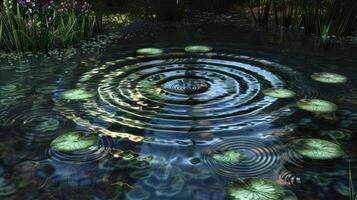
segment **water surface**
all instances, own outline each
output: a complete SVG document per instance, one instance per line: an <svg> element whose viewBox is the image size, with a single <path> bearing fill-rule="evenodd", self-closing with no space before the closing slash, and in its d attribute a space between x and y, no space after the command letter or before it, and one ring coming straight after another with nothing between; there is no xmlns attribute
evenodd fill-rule
<svg viewBox="0 0 357 200"><path fill-rule="evenodd" d="M42 55L19 60L12 65L3 61L0 67L0 151L0 196L9 199L213 199L228 199L227 189L232 182L249 178L259 178L271 181L285 189L286 199L348 199L349 181L356 178L356 152L353 148L356 141L357 100L355 48L343 46L333 47L327 50L307 39L268 34L263 31L250 31L222 25L193 25L189 26L155 28L151 27L125 37L102 51L76 54L74 58L66 60ZM343 157L331 160L309 160L296 153L292 146L302 138L314 138L323 139L340 145L345 153ZM51 141L68 132L99 136L96 144L88 149L72 152L59 152L50 147ZM335 114L319 115L298 109L295 102L304 98L317 98L333 102L339 107ZM311 79L310 75L316 72L331 72L345 75L349 80L343 84L322 84ZM212 153L235 149L244 155L244 160L237 164L220 162L212 158ZM265 96L261 91L274 87L288 88L298 94L293 98L281 99ZM78 100L64 99L62 94L74 89L79 89L96 94L92 97ZM211 52L197 53L188 53L183 50L187 45L206 45L213 48ZM163 53L156 55L140 55L135 52L144 47L162 48ZM348 178L350 170L353 178Z"/></svg>

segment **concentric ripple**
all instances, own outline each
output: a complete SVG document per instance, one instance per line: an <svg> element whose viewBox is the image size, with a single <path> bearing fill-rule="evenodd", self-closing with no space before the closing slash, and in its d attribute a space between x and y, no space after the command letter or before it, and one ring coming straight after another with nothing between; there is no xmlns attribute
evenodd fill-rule
<svg viewBox="0 0 357 200"><path fill-rule="evenodd" d="M42 107L42 106L33 107L29 109L20 106L19 108L14 107L12 111L3 122L5 124L8 126L13 126L18 133L20 137L24 138L27 142L34 142L38 143L39 142L44 143L49 141L53 139L57 135L59 130L66 124L66 120L60 113L50 109L46 106Z"/></svg>
<svg viewBox="0 0 357 200"><path fill-rule="evenodd" d="M266 141L262 139L251 137L237 137L237 138L224 141L211 147L210 148L210 152L202 155L204 161L207 166L214 170L219 174L228 177L253 177L265 174L274 171L278 167L280 162L278 149L275 148L275 144ZM238 163L220 162L212 158L211 155L212 152L221 151L225 151L227 150L233 150L239 152L244 155L244 159Z"/></svg>
<svg viewBox="0 0 357 200"><path fill-rule="evenodd" d="M91 90L98 90L99 97L82 102L70 102L59 99L55 100L66 116L81 124L85 123L91 126L106 128L115 125L119 125L152 131L159 133L209 132L225 130L235 130L271 121L280 115L290 101L279 101L278 106L271 106L279 99L271 97L264 96L261 91L267 88L285 87L284 81L280 78L287 74L292 73L290 69L278 64L264 60L230 54L206 53L193 54L179 53L166 53L158 55L145 55L123 58L109 62L84 74L79 80L76 87Z"/></svg>

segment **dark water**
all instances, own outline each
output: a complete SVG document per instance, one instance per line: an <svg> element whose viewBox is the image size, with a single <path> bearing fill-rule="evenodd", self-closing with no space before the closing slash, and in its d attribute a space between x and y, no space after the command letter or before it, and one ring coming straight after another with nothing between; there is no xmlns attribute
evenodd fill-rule
<svg viewBox="0 0 357 200"><path fill-rule="evenodd" d="M58 56L47 57L43 55L19 60L11 66L4 61L0 68L0 198L9 199L219 199L228 199L227 188L235 181L256 178L272 181L284 190L285 199L349 199L350 180L356 180L357 173L356 156L357 86L355 81L357 74L356 48L340 46L331 48L327 51L312 41L298 37L289 37L216 25L202 26L151 28L136 33L128 39L121 39L103 51L78 54L70 60L57 60ZM305 137L323 139L339 145L345 153L343 157L330 160L313 160L305 159L295 152L293 145ZM72 152L59 152L50 147L51 141L68 132L99 136L95 145L83 150ZM304 98L316 98L331 101L339 106L335 114L319 115L298 109L295 102ZM311 79L310 74L321 71L338 73L346 76L349 80L343 84L322 84ZM212 158L212 153L234 149L244 154L245 159L237 164L219 162ZM285 87L296 92L296 97L288 99L280 99L264 96L262 90L272 87ZM62 97L66 91L79 88L91 92L95 92L96 96L82 100L69 100ZM205 53L185 53L184 47L193 44L211 45L213 51ZM145 47L161 48L165 53L158 55L137 55L136 50ZM249 199L270 199L250 197Z"/></svg>

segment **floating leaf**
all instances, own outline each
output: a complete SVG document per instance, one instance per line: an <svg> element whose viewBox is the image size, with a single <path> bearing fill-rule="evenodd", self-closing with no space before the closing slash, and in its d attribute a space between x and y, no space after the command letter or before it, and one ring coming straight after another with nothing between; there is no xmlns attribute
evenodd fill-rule
<svg viewBox="0 0 357 200"><path fill-rule="evenodd" d="M296 94L295 92L284 88L271 88L263 90L263 94L267 96L278 98L291 98L295 96Z"/></svg>
<svg viewBox="0 0 357 200"><path fill-rule="evenodd" d="M212 155L213 159L214 159L219 162L221 162L235 164L242 162L245 158L245 157L244 153L234 150L227 150L229 151L220 152L216 152L213 154Z"/></svg>
<svg viewBox="0 0 357 200"><path fill-rule="evenodd" d="M82 150L87 149L92 146L96 144L97 138L97 136L93 135L85 136L80 133L76 132L69 132L58 137L52 141L50 145L53 150L64 152L70 152Z"/></svg>
<svg viewBox="0 0 357 200"><path fill-rule="evenodd" d="M283 200L284 198L284 189L280 186L267 180L256 178L241 182L243 183L235 183L231 185L228 189L228 195L232 198L230 199L239 200Z"/></svg>
<svg viewBox="0 0 357 200"><path fill-rule="evenodd" d="M62 93L62 97L63 99L72 100L83 100L95 97L97 93L89 91L82 89L71 89L73 90L69 90Z"/></svg>
<svg viewBox="0 0 357 200"><path fill-rule="evenodd" d="M200 45L192 45L194 46L189 46L185 47L185 51L187 52L194 53L203 53L207 52L212 51L213 48L208 46Z"/></svg>
<svg viewBox="0 0 357 200"><path fill-rule="evenodd" d="M142 49L138 49L136 52L139 54L151 55L155 55L162 54L163 52L163 50L158 48L140 48Z"/></svg>
<svg viewBox="0 0 357 200"><path fill-rule="evenodd" d="M334 73L320 72L319 73L315 73L311 75L311 78L316 81L324 83L333 84L345 83L347 80L348 79L344 76L339 74Z"/></svg>
<svg viewBox="0 0 357 200"><path fill-rule="evenodd" d="M312 112L321 113L327 113L336 111L338 107L337 106L337 105L331 102L323 100L317 99L303 99L297 102L297 106L301 109Z"/></svg>
<svg viewBox="0 0 357 200"><path fill-rule="evenodd" d="M338 158L344 155L344 152L339 145L336 144L325 140L317 139L312 139L314 138L310 139L305 139L299 140L293 148L298 154L306 158L314 159L319 160L333 159Z"/></svg>

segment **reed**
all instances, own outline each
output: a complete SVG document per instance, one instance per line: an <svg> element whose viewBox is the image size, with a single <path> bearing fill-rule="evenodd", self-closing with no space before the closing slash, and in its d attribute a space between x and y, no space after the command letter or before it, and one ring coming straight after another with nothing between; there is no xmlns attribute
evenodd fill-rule
<svg viewBox="0 0 357 200"><path fill-rule="evenodd" d="M89 4L85 2L79 5L79 3L75 1L68 1L57 4L51 1L49 3L41 4L39 2L23 1L19 0L16 3L10 0L5 0L0 11L0 48L10 51L20 52L25 51L37 51L54 47L68 47L77 41L91 36L94 32L96 18L93 11L91 11Z"/></svg>
<svg viewBox="0 0 357 200"><path fill-rule="evenodd" d="M324 40L326 40L332 36L339 38L348 35L352 33L357 24L357 1L353 0L346 0L342 1L338 0L249 0L248 5L252 18L256 24L267 24L270 19L274 19L275 25L286 27L304 28L306 33L318 35Z"/></svg>
<svg viewBox="0 0 357 200"><path fill-rule="evenodd" d="M352 173L351 167L349 162L349 200L355 200L357 199L357 195L354 191L354 187Z"/></svg>

